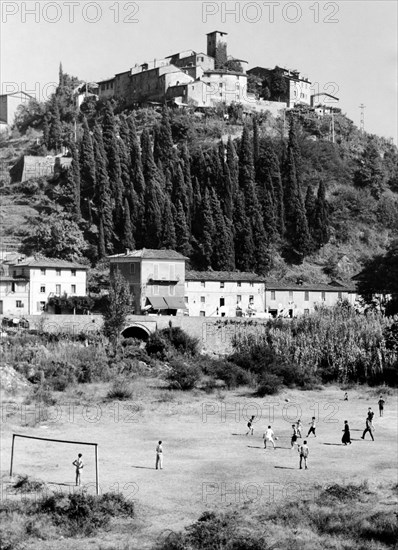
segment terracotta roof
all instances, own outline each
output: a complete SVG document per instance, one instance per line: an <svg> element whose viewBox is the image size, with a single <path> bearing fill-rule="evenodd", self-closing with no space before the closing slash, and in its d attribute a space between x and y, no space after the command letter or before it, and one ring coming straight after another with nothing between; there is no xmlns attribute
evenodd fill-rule
<svg viewBox="0 0 398 550"><path fill-rule="evenodd" d="M148 249L144 248L141 250L128 251L127 253L118 254L109 256L107 257L111 259L118 258L133 258L152 259L185 260L189 260L189 258L173 250L168 250Z"/></svg>
<svg viewBox="0 0 398 550"><path fill-rule="evenodd" d="M237 272L215 271L186 271L185 278L186 281L242 281L264 283L266 279L254 273L246 272Z"/></svg>
<svg viewBox="0 0 398 550"><path fill-rule="evenodd" d="M48 258L27 258L20 262L14 262L12 265L15 267L29 267L58 268L81 269L86 270L90 267L74 262L70 262L65 260Z"/></svg>

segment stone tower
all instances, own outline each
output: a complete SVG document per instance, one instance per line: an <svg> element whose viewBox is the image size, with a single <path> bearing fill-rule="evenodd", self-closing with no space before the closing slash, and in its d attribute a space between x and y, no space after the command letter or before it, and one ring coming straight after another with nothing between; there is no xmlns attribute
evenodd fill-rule
<svg viewBox="0 0 398 550"><path fill-rule="evenodd" d="M207 55L211 57L216 58L216 54L217 46L222 46L225 50L225 56L227 53L227 43L225 37L227 33L219 31L214 31L207 34Z"/></svg>

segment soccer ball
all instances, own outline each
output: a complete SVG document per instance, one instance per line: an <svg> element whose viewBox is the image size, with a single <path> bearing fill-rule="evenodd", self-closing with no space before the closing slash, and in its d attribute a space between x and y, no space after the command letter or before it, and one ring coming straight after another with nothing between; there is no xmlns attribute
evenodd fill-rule
<svg viewBox="0 0 398 550"><path fill-rule="evenodd" d="M275 440L278 440L278 437L275 437Z"/></svg>

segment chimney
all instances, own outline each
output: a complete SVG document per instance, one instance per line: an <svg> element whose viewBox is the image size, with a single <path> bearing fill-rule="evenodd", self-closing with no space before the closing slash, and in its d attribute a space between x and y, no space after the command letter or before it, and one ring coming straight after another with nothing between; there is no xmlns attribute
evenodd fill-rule
<svg viewBox="0 0 398 550"><path fill-rule="evenodd" d="M130 249L128 248L126 248L126 255L129 255L130 253Z"/></svg>

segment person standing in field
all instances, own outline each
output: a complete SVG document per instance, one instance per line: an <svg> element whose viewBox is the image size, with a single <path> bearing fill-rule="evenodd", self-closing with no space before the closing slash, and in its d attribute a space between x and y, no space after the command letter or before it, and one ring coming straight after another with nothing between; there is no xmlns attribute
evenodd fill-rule
<svg viewBox="0 0 398 550"><path fill-rule="evenodd" d="M276 448L274 439L274 435L275 435L270 425L268 427L263 436L264 444L264 449L268 448L267 447L267 442L273 443L272 444L275 451Z"/></svg>
<svg viewBox="0 0 398 550"><path fill-rule="evenodd" d="M254 429L253 425L255 416L253 415L249 420L247 424L248 430L246 434L246 436L250 434L250 435L254 435Z"/></svg>
<svg viewBox="0 0 398 550"><path fill-rule="evenodd" d="M163 469L163 454L162 441L159 441L157 446L156 449L156 461L155 468L158 469Z"/></svg>
<svg viewBox="0 0 398 550"><path fill-rule="evenodd" d="M382 395L381 394L378 402L379 412L379 416L382 417L383 417L384 408L385 400L384 400Z"/></svg>
<svg viewBox="0 0 398 550"><path fill-rule="evenodd" d="M76 470L75 469L76 475L76 486L80 486L81 484L81 472L84 466L84 465L81 452L80 454L79 452L78 457L72 464L75 466Z"/></svg>
<svg viewBox="0 0 398 550"><path fill-rule="evenodd" d="M344 432L342 438L342 442L344 445L351 444L350 431L349 427L348 422L346 419L344 422L344 428L342 431Z"/></svg>
<svg viewBox="0 0 398 550"><path fill-rule="evenodd" d="M371 407L370 408L369 406L367 415L372 425L373 428L373 423L374 413Z"/></svg>
<svg viewBox="0 0 398 550"><path fill-rule="evenodd" d="M300 418L297 422L297 437L301 438L302 437L302 433L301 432L303 427L302 424L301 420Z"/></svg>
<svg viewBox="0 0 398 550"><path fill-rule="evenodd" d="M309 455L309 450L306 439L303 443L303 444L299 446L298 447L299 457L300 455L299 469L302 469L302 464L304 460L304 463L305 469L308 469L307 463L307 459Z"/></svg>
<svg viewBox="0 0 398 550"><path fill-rule="evenodd" d="M310 423L309 422L310 426L307 436L307 439L312 432L315 438L316 436L316 432L315 434L316 426L316 418L314 417L312 417L312 419Z"/></svg>
<svg viewBox="0 0 398 550"><path fill-rule="evenodd" d="M361 435L361 439L364 439L367 432L369 432L371 437L372 441L374 441L373 432L373 425L371 420L368 414L368 416L366 419L366 426L362 436Z"/></svg>
<svg viewBox="0 0 398 550"><path fill-rule="evenodd" d="M346 391L344 394L344 400L347 401L348 401L348 394Z"/></svg>
<svg viewBox="0 0 398 550"><path fill-rule="evenodd" d="M292 427L293 431L291 439L291 449L293 449L295 444L297 443L297 429L295 424L293 424Z"/></svg>

